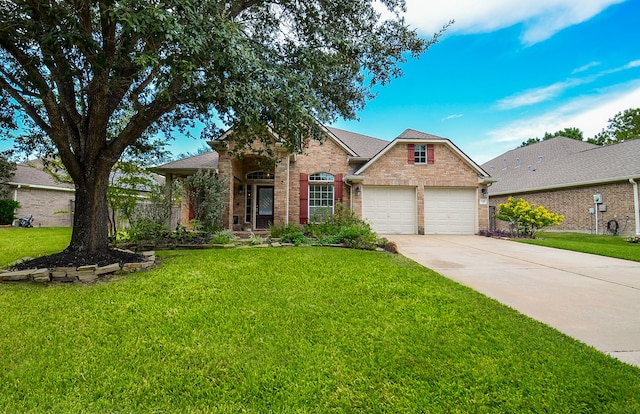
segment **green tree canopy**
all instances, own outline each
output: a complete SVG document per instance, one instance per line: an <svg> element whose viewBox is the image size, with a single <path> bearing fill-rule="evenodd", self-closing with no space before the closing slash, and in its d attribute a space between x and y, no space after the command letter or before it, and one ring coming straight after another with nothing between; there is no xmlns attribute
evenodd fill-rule
<svg viewBox="0 0 640 414"><path fill-rule="evenodd" d="M592 139L588 141L599 145L608 145L629 140L640 138L640 108L630 108L616 114L609 122L608 126L605 128Z"/></svg>
<svg viewBox="0 0 640 414"><path fill-rule="evenodd" d="M235 126L235 139L248 143L257 137L268 141L277 135L290 150L302 146L303 137L318 136L316 121L327 123L341 117L353 119L373 93L373 88L401 75L399 64L424 52L440 35L424 41L399 16L405 0L223 0L77 0L61 1L39 0L3 0L0 9L0 128L25 132L15 143L24 150L59 155L76 188L76 211L71 242L66 252L77 254L104 252L108 249L106 196L110 170L128 147L146 144L161 131L167 134L187 129L197 120L207 123L206 133L215 137L220 133L215 125ZM392 12L392 19L383 20L373 4L381 4ZM267 127L276 134L265 134Z"/></svg>
<svg viewBox="0 0 640 414"><path fill-rule="evenodd" d="M2 187L2 183L6 182L8 180L13 176L16 169L16 164L10 160L10 153L6 152L0 152L0 199L7 197L8 193L6 189Z"/></svg>
<svg viewBox="0 0 640 414"><path fill-rule="evenodd" d="M524 147L530 145L560 136L582 141L584 139L582 131L579 128L572 127L568 128L565 128L554 133L550 133L546 132L542 138L530 138L522 142L519 147Z"/></svg>

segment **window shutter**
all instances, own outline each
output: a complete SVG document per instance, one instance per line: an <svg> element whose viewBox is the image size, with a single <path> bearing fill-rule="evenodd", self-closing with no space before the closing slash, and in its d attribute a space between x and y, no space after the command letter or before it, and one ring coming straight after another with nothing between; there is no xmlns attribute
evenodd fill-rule
<svg viewBox="0 0 640 414"><path fill-rule="evenodd" d="M341 174L336 174L334 177L334 199L336 203L340 202L341 204L343 197L343 175Z"/></svg>
<svg viewBox="0 0 640 414"><path fill-rule="evenodd" d="M427 144L427 163L429 164L433 164L435 163L434 148L434 144Z"/></svg>
<svg viewBox="0 0 640 414"><path fill-rule="evenodd" d="M300 224L308 224L308 195L309 191L308 182L308 175L301 173L300 176L300 209L299 218Z"/></svg>
<svg viewBox="0 0 640 414"><path fill-rule="evenodd" d="M415 145L413 144L409 144L407 145L408 151L408 163L411 164L415 164Z"/></svg>

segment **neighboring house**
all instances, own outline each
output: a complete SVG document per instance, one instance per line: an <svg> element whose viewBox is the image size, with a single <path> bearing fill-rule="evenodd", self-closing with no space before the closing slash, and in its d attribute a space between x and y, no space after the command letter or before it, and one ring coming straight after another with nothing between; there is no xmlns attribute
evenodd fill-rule
<svg viewBox="0 0 640 414"><path fill-rule="evenodd" d="M229 193L223 226L233 230L253 230L268 229L270 225L304 224L318 216L333 211L337 203L342 203L371 224L374 231L383 234L473 234L488 227L488 201L485 195L487 183L491 182L490 176L448 139L408 129L391 142L338 129L325 127L325 141L310 140L303 153L289 153L283 148L277 148L278 163L273 171L262 170L257 156L247 153L240 159L229 156L234 145L229 132L210 144L215 151L160 166L155 171L167 176L167 182L193 174L200 168L215 170L220 178L227 182ZM181 223L186 224L193 215L193 209L185 196Z"/></svg>
<svg viewBox="0 0 640 414"><path fill-rule="evenodd" d="M53 227L60 227L71 226L73 222L73 215L75 194L74 185L56 182L51 175L41 169L41 164L36 161L17 164L15 173L5 184L10 189L10 197L14 200L19 202L21 206L17 211L17 216L21 218L31 214L34 218L34 226Z"/></svg>
<svg viewBox="0 0 640 414"><path fill-rule="evenodd" d="M10 191L9 198L19 202L21 206L17 211L17 216L21 218L31 214L34 218L34 227L69 227L73 225L73 213L75 209L75 187L71 184L58 182L48 173L44 171L40 161L35 160L17 164L15 174L4 184ZM164 184L164 177L153 174L150 177L159 184ZM148 191L147 187L139 189L141 197Z"/></svg>
<svg viewBox="0 0 640 414"><path fill-rule="evenodd" d="M563 137L555 138L509 151L482 165L497 182L489 186L490 204L492 212L510 196L523 198L530 203L544 206L549 210L566 216L563 225L552 228L562 231L573 231L603 234L616 230L619 234L632 235L640 232L638 183L640 183L640 139L606 146L599 146ZM505 228L505 222L496 221L496 226Z"/></svg>

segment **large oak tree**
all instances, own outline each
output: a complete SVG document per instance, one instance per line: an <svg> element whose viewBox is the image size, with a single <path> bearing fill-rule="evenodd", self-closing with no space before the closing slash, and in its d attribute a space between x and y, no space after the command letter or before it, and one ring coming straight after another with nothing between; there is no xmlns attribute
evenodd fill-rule
<svg viewBox="0 0 640 414"><path fill-rule="evenodd" d="M16 138L16 145L45 154L59 156L76 186L76 206L71 243L66 251L81 255L108 250L107 228L108 216L106 197L110 171L127 148L142 145L159 132L189 127L196 120L234 127L240 137L262 136L266 126L292 150L300 145L301 137L313 135L314 121L331 122L339 117L356 118L356 113L373 95L374 88L401 74L399 64L424 52L439 37L439 33L424 41L398 17L405 0L154 0L0 0L0 127L20 130L23 138ZM374 2L392 12L389 19L381 19Z"/></svg>

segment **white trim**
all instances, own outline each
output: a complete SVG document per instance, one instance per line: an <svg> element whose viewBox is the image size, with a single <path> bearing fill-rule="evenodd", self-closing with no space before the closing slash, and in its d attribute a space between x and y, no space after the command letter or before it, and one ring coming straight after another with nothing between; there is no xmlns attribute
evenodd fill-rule
<svg viewBox="0 0 640 414"><path fill-rule="evenodd" d="M629 180L633 187L634 197L634 214L635 228L636 236L640 235L640 204L638 192L638 184L632 177Z"/></svg>
<svg viewBox="0 0 640 414"><path fill-rule="evenodd" d="M24 189L28 188L33 189L37 189L57 191L68 192L74 192L75 194L75 189L73 188L57 187L53 186L41 185L28 184L12 182L8 182L5 184L12 186L16 186L16 189Z"/></svg>

